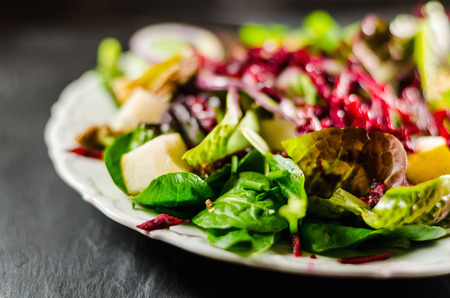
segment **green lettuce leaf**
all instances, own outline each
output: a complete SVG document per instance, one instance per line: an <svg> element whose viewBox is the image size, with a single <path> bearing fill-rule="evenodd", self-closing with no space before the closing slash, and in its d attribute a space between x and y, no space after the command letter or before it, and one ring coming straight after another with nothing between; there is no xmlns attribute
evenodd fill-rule
<svg viewBox="0 0 450 298"><path fill-rule="evenodd" d="M418 19L418 31L415 38L414 55L420 75L421 84L427 101L431 107L437 108L444 107L448 107L448 103L446 99L446 94L450 89L450 83L446 83L450 80L450 65L448 60L448 56L450 52L450 24L443 5L436 1L431 1L423 6L424 18Z"/></svg>
<svg viewBox="0 0 450 298"><path fill-rule="evenodd" d="M283 141L282 144L286 152L300 168L305 176L305 183L307 195L313 195L328 199L337 188L342 188L359 197L367 194L373 181L383 181L386 189L405 184L406 154L403 146L399 140L390 134L379 132L369 132L365 129L356 127L347 127L343 128L329 128L307 134L303 136L296 137Z"/></svg>
<svg viewBox="0 0 450 298"><path fill-rule="evenodd" d="M280 24L267 24L247 23L242 26L239 30L239 36L241 40L246 46L251 47L260 47L264 45L264 43L269 42L276 44L280 44L287 33L289 29L285 26Z"/></svg>
<svg viewBox="0 0 450 298"><path fill-rule="evenodd" d="M428 225L436 224L445 218L448 214L450 210L450 175L446 175L438 178L409 187L404 186L395 188L388 190L373 209L369 210L363 210L362 216L365 222L370 226L375 229L396 227L405 224L418 223Z"/></svg>
<svg viewBox="0 0 450 298"><path fill-rule="evenodd" d="M369 204L366 203L362 201L362 200L346 191L341 188L338 188L333 194L331 198L328 201L337 206L341 207L345 210L349 211L354 214L357 215L361 215L361 213L365 210L369 210Z"/></svg>
<svg viewBox="0 0 450 298"><path fill-rule="evenodd" d="M361 215L366 224L375 229L385 229L410 224L435 225L447 219L450 211L450 175L446 175L435 179L412 186L403 186L391 189L387 191L374 208L369 209L367 205L356 197L342 189L338 189L328 201L332 204L351 212L356 215Z"/></svg>
<svg viewBox="0 0 450 298"><path fill-rule="evenodd" d="M190 165L195 165L204 162L212 162L224 157L229 153L228 143L231 137L236 130L237 127L242 116L242 112L239 103L239 96L237 90L234 88L229 88L227 96L227 110L225 115L221 122L208 134L200 144L186 152L183 157Z"/></svg>
<svg viewBox="0 0 450 298"><path fill-rule="evenodd" d="M321 10L317 10L309 14L304 20L301 28L301 32L304 39L304 45L309 46L318 51L322 50L326 52L331 52L336 49L339 45L341 40L342 29L338 23L332 18L330 14L325 11Z"/></svg>
<svg viewBox="0 0 450 298"><path fill-rule="evenodd" d="M112 80L122 75L122 72L119 67L119 60L122 53L122 48L120 43L117 39L113 38L104 38L100 43L98 48L97 57L97 66L96 70L101 76L104 83L107 88L109 88Z"/></svg>
<svg viewBox="0 0 450 298"><path fill-rule="evenodd" d="M232 154L240 150L250 147L250 144L245 137L244 137L239 129L236 129L230 137L227 144L227 154ZM259 131L259 123L257 114L255 110L247 110L244 116L241 120L238 125L240 127L246 127L255 131Z"/></svg>

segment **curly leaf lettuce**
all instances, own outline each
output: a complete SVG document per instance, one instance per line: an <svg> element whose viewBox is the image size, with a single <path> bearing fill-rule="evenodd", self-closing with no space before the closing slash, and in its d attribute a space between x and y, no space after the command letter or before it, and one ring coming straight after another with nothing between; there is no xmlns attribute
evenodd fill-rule
<svg viewBox="0 0 450 298"><path fill-rule="evenodd" d="M362 216L365 222L374 229L385 228L390 228L406 224L417 223L428 225L436 224L445 218L448 214L450 210L450 175L446 175L414 186L407 187L405 186L388 190L375 207L371 210L363 210Z"/></svg>
<svg viewBox="0 0 450 298"><path fill-rule="evenodd" d="M328 201L335 206L339 206L351 212L356 215L360 215L366 224L375 229L386 229L411 224L434 225L439 223L447 218L450 211L450 175L446 175L435 179L412 186L404 186L393 188L387 191L374 208L369 209L367 205L351 194L342 189L338 189Z"/></svg>

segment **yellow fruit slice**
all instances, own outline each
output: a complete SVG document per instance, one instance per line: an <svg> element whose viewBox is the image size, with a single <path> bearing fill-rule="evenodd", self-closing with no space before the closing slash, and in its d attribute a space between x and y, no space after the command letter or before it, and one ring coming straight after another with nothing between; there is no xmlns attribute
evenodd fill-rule
<svg viewBox="0 0 450 298"><path fill-rule="evenodd" d="M442 175L450 174L450 148L446 145L439 145L431 149L425 151L421 151L414 153L408 154L408 165L406 171L406 175L409 182L414 183L418 183L426 181L437 178Z"/></svg>

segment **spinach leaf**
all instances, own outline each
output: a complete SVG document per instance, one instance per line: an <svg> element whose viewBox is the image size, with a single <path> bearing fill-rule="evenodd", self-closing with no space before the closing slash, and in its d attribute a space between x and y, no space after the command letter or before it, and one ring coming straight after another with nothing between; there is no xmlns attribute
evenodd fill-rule
<svg viewBox="0 0 450 298"><path fill-rule="evenodd" d="M279 233L260 233L249 231L245 229L207 229L207 239L209 243L217 247L235 252L242 252L251 253L262 252L270 248L276 242L279 237Z"/></svg>
<svg viewBox="0 0 450 298"><path fill-rule="evenodd" d="M308 207L307 211L308 217L326 219L344 220L346 221L352 219L360 218L360 213L355 214L348 210L347 206L342 206L332 200L337 192L342 190L344 192L342 189L338 189L333 195L330 199L325 199L315 196L308 196Z"/></svg>
<svg viewBox="0 0 450 298"><path fill-rule="evenodd" d="M226 190L225 185L229 185L228 181L232 178L234 182L235 177L231 177L232 171L232 167L230 163L228 163L218 170L214 172L208 177L204 179L207 184L213 189L217 197L221 194ZM235 174L248 171L258 172L259 173L264 174L265 170L265 157L255 150L252 150L246 154L243 158L238 161L237 166Z"/></svg>
<svg viewBox="0 0 450 298"><path fill-rule="evenodd" d="M125 194L129 195L123 176L121 165L121 158L123 154L129 152L129 145L134 135L131 132L119 138L114 141L111 145L107 147L104 154L104 158L105 164L110 175L112 179L119 189L123 191Z"/></svg>
<svg viewBox="0 0 450 298"><path fill-rule="evenodd" d="M252 145L256 150L263 154L268 165L269 171L274 172L281 172L285 171L287 175L281 175L274 180L283 195L287 199L287 204L281 207L279 213L288 220L291 233L297 233L298 229L299 220L303 218L306 214L307 204L307 196L304 185L305 181L304 175L300 168L289 158L285 158L280 155L274 155L269 151L269 147L263 138L257 133L247 127L239 127L243 135Z"/></svg>
<svg viewBox="0 0 450 298"><path fill-rule="evenodd" d="M129 142L129 143L128 151L131 151L135 149L149 141L153 139L162 133L160 127L157 125L151 125L141 124L132 132L132 136Z"/></svg>
<svg viewBox="0 0 450 298"><path fill-rule="evenodd" d="M166 214L177 218L181 220L189 220L204 208L204 205L193 205L177 207L167 207L163 206L149 207L142 205L132 201L132 207L134 210L138 210L142 211L147 212L153 216L157 213L158 214Z"/></svg>
<svg viewBox="0 0 450 298"><path fill-rule="evenodd" d="M257 150L253 150L248 153L239 161L237 169L237 173L249 171L255 172L263 174L265 173L265 164L266 160L264 156L259 152Z"/></svg>
<svg viewBox="0 0 450 298"><path fill-rule="evenodd" d="M213 190L215 194L215 197L217 197L221 194L223 187L229 179L230 178L231 170L231 166L228 162L220 169L214 172L208 177L204 179L204 180Z"/></svg>
<svg viewBox="0 0 450 298"><path fill-rule="evenodd" d="M140 125L135 130L124 135L118 138L109 146L105 149L104 158L105 164L112 179L119 189L121 189L125 194L130 195L127 190L122 172L121 163L122 154L123 155L151 140L160 134L159 126L152 126Z"/></svg>
<svg viewBox="0 0 450 298"><path fill-rule="evenodd" d="M279 232L287 227L287 223L285 219L277 214L278 209L283 205L285 201L283 197L274 193L262 198L258 196L261 192L247 187L246 183L250 181L260 185L271 187L269 179L262 174L251 172L243 172L238 174L238 178L234 180L231 188L221 196L215 200L214 204L211 208L203 210L192 219L193 223L201 227L208 229L227 229L231 228L244 229L251 231L264 233L273 232Z"/></svg>
<svg viewBox="0 0 450 298"><path fill-rule="evenodd" d="M291 159L282 157L281 155L274 155L270 153L266 153L266 159L269 165L270 171L287 171L287 175L274 180L275 182L280 189L282 194L287 200L287 204L281 207L279 211L280 215L284 217L288 220L291 233L297 233L298 229L299 220L305 217L308 201L304 186L305 179L303 173L300 169Z"/></svg>
<svg viewBox="0 0 450 298"><path fill-rule="evenodd" d="M207 183L195 174L187 172L180 172L176 173L168 173L154 179L144 191L133 198L134 201L145 206L154 207L160 206L167 207L177 207L193 205L200 205L204 204L205 200L213 198L214 193Z"/></svg>
<svg viewBox="0 0 450 298"><path fill-rule="evenodd" d="M337 223L320 222L306 221L305 219L300 227L301 242L304 249L308 251L318 253L333 249L342 248L353 247L365 241L375 238L376 236L373 234L374 230L341 225Z"/></svg>
<svg viewBox="0 0 450 298"><path fill-rule="evenodd" d="M403 239L413 241L424 241L441 238L446 235L446 231L441 227L421 225L406 225L389 229L385 229L375 230L367 228L347 226L332 222L304 221L300 228L300 234L302 238L302 245L305 250L318 253L334 249L343 248L349 248L356 247L367 241L382 238L389 238ZM386 242L378 242L381 244Z"/></svg>
<svg viewBox="0 0 450 298"><path fill-rule="evenodd" d="M441 227L435 226L431 226L420 224L414 224L408 225L399 226L389 229L383 230L385 231L379 232L384 236L396 238L405 238L412 241L427 241L437 239L443 237L447 235L447 231Z"/></svg>
<svg viewBox="0 0 450 298"><path fill-rule="evenodd" d="M305 175L305 183L307 195L314 195L324 198L329 198L336 189L340 187L359 197L365 196L369 192L371 183L375 180L383 181L386 189L405 184L406 154L403 146L399 140L390 134L379 132L370 132L363 128L353 127L338 128L332 127L286 140L282 144L286 152L299 166Z"/></svg>

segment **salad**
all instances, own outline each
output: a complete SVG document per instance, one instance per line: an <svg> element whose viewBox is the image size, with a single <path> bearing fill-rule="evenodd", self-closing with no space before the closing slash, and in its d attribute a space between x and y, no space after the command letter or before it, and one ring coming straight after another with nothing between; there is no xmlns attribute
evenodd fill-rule
<svg viewBox="0 0 450 298"><path fill-rule="evenodd" d="M398 249L406 249L418 242L444 238L450 230L450 23L444 7L439 2L429 2L409 14L402 14L390 21L371 14L359 22L343 27L324 11L316 11L307 16L297 29L278 24L243 24L234 38L220 36L200 27L175 23L154 24L138 31L131 37L127 51L115 38L106 38L99 44L97 72L118 108L115 119L110 123L90 127L76 136L79 146L71 152L103 160L114 183L129 197L134 209L157 211L161 215L138 226L147 231L183 224L192 224L205 231L209 244L241 254L258 253L269 249L277 242L291 243L294 256L324 254L338 255L343 248L356 251L355 257L338 259L344 263L358 263L389 258ZM383 252L367 255L367 249Z"/></svg>

